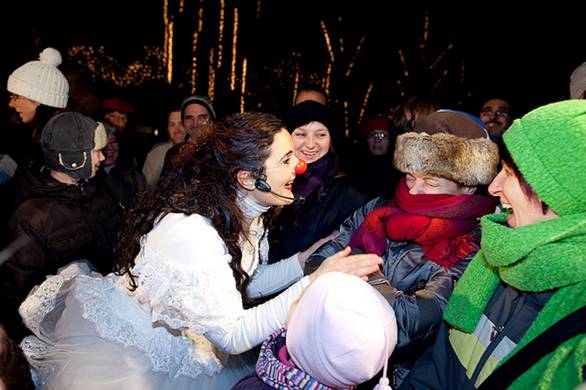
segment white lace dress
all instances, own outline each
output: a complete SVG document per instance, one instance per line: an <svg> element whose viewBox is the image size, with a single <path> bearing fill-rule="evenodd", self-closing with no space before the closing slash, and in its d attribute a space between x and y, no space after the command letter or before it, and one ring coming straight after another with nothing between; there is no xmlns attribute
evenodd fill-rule
<svg viewBox="0 0 586 390"><path fill-rule="evenodd" d="M289 306L309 283L307 278L301 278L302 272L296 259L288 259L290 265L297 263L297 277L283 271L273 284L283 288L294 279L300 279L274 299L251 309L244 310L229 264L230 256L223 242L208 220L198 215L170 214L163 218L143 240L141 252L132 273L137 276L138 288L131 293L127 288L127 278L111 274L105 277L91 272L85 263L74 263L33 290L20 309L24 321L35 335L25 338L21 344L30 363L40 376L43 388L58 389L228 389L242 377L253 372L257 357L249 350L259 344L272 332L284 324ZM251 229L253 239L243 243L243 266L251 275L258 268L260 256L268 250L264 230L256 218ZM269 293L276 289L269 286L271 278L260 280L252 278L259 295L267 284Z"/></svg>

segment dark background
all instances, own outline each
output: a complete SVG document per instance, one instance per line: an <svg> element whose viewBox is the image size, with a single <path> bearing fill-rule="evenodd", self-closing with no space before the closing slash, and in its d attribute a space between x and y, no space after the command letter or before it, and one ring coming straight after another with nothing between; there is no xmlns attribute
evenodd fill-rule
<svg viewBox="0 0 586 390"><path fill-rule="evenodd" d="M503 3L479 3L468 8L444 3L439 7L395 6L382 1L335 2L323 1L244 1L226 0L224 36L224 65L216 74L215 102L222 114L239 110L239 90L231 91L228 85L232 35L232 9L239 8L238 64L244 55L248 60L246 109L261 109L283 115L292 101L294 70L299 70L307 79L323 76L329 58L319 21L325 22L336 46L340 37L345 43L345 52L336 51L331 93L335 105L348 102L351 127L357 122L369 83L373 85L364 115L387 111L406 97L416 94L432 95L446 107L464 109L476 115L481 97L492 94L503 95L512 101L515 115L520 115L537 106L567 97L569 77L572 70L586 59L584 19L580 12L556 3L542 9L534 7L516 10ZM63 67L80 66L68 54L68 49L77 45L100 47L124 66L144 56L144 46L163 46L163 1L147 0L140 1L104 0L99 1L11 1L2 3L3 81L17 67L35 58L44 47L52 46L60 50L64 57ZM160 80L142 82L120 89L107 80L94 77L91 86L100 99L115 94L125 96L135 103L145 122L152 120L152 113L168 99L189 94L188 74L191 38L199 7L205 9L204 30L200 37L198 93L207 94L207 62L209 48L217 44L219 2L210 0L184 1L183 13L178 13L179 1L168 0L176 25L174 83L169 85ZM353 50L363 35L365 40L350 77L344 75ZM432 71L428 66L451 44L452 48ZM426 15L429 19L428 39L422 46L423 28ZM399 60L399 50L403 50L406 67Z"/></svg>

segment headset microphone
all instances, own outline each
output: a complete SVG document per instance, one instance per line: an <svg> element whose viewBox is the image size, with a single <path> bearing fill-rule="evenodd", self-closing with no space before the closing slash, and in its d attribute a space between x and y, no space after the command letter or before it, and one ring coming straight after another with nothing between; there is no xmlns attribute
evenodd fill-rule
<svg viewBox="0 0 586 390"><path fill-rule="evenodd" d="M273 192L269 184L263 179L257 179L255 182L255 187L259 190L263 192L267 192L284 199L295 201L303 201L305 197L299 196L295 196L293 197L287 196Z"/></svg>

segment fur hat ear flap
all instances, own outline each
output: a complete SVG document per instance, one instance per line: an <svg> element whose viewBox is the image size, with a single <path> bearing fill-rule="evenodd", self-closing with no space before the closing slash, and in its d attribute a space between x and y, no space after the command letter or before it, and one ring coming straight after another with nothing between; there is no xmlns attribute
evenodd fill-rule
<svg viewBox="0 0 586 390"><path fill-rule="evenodd" d="M448 110L440 110L426 116L422 120L417 122L413 131L402 135L397 138L394 158L395 167L403 173L415 173L446 178L464 185L471 186L489 184L496 175L499 158L497 145L490 140L481 120L464 112Z"/></svg>

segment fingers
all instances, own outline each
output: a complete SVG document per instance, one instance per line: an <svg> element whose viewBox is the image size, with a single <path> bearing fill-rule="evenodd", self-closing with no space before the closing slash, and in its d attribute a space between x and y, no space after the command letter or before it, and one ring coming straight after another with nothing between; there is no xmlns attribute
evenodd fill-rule
<svg viewBox="0 0 586 390"><path fill-rule="evenodd" d="M379 270L379 265L382 264L382 259L378 256L370 254L364 254L360 255L356 255L350 256L339 262L344 263L345 270L341 271L344 272L361 277L377 271Z"/></svg>
<svg viewBox="0 0 586 390"><path fill-rule="evenodd" d="M331 259L338 259L348 257L348 256L351 252L351 248L347 246L342 250L329 257Z"/></svg>

